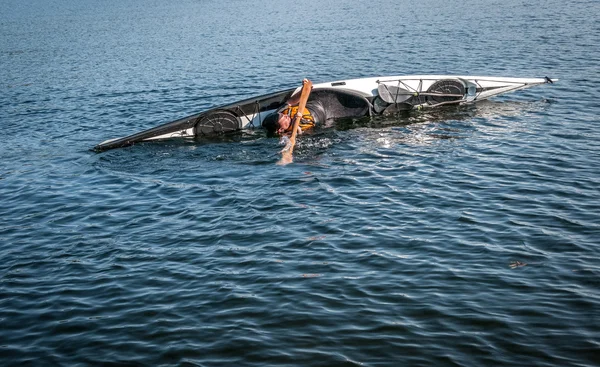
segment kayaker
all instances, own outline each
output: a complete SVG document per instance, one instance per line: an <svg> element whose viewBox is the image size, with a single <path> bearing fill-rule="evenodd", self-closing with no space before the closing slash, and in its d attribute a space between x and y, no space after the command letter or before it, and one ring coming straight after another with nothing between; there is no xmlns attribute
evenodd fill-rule
<svg viewBox="0 0 600 367"><path fill-rule="evenodd" d="M324 125L326 121L339 118L360 117L368 115L370 111L369 104L364 98L359 98L352 95L345 95L339 92L335 93L327 90L319 90L312 93L309 98L304 111L299 113L298 107L300 92L290 98L285 104L269 115L262 121L262 126L272 135L276 134L280 135L291 132L293 120L294 116L300 114L302 118L299 124L299 129L298 134L317 125ZM305 78L303 84L309 81Z"/></svg>
<svg viewBox="0 0 600 367"><path fill-rule="evenodd" d="M276 134L280 135L291 131L294 117L300 114L301 118L298 128L298 135L303 131L313 127L317 124L326 120L325 112L323 107L320 102L314 100L307 102L305 110L302 112L298 111L298 106L300 93L298 93L290 98L285 104L269 115L262 121L262 126L271 134ZM303 85L309 81L307 79L303 79Z"/></svg>

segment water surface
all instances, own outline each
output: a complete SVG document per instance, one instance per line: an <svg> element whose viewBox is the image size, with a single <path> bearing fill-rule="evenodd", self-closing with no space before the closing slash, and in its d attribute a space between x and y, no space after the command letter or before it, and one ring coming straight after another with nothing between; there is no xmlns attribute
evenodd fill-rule
<svg viewBox="0 0 600 367"><path fill-rule="evenodd" d="M0 5L0 122L3 129L0 161L0 365L177 365L200 366L245 365L477 366L484 365L592 366L600 364L600 321L599 264L600 212L599 52L598 1L518 1L466 3L433 1L402 3L380 1L234 2L202 1L3 1ZM151 143L95 154L89 150L100 141L136 132L219 104L298 85L304 76L316 82L369 76L429 73L561 78L561 82L499 97L472 107L343 124L302 136L292 166L277 166L279 143L258 131L216 141Z"/></svg>

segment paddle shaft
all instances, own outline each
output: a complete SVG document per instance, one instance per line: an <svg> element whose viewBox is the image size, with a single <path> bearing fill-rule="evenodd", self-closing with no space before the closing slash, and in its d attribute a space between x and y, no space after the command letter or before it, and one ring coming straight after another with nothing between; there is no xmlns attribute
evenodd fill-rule
<svg viewBox="0 0 600 367"><path fill-rule="evenodd" d="M301 116L303 113L312 88L312 82L308 80L303 84L299 101L298 109L298 113L294 117L292 129L292 133L290 139L289 154L292 154L294 146L295 146L297 131L302 117Z"/></svg>

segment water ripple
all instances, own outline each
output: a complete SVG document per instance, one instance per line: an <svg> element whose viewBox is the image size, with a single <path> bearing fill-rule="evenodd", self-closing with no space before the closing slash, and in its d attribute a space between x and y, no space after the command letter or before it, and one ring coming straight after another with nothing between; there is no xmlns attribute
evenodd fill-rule
<svg viewBox="0 0 600 367"><path fill-rule="evenodd" d="M442 3L325 2L306 4L187 1L172 4L159 1L99 4L63 1L0 4L0 105L4 136L0 151L0 365L300 365L304 366L479 365L598 366L599 285L598 244L600 229L598 58L590 48L599 38L591 1L562 2ZM279 144L259 130L213 140L149 143L95 155L89 149L102 140L128 134L217 105L295 85L304 75L316 82L388 74L451 73L559 77L561 82L511 94L469 107L450 108L392 117L342 121L303 135L295 151L295 164L277 167ZM311 25L289 33L289 13L310 17Z"/></svg>

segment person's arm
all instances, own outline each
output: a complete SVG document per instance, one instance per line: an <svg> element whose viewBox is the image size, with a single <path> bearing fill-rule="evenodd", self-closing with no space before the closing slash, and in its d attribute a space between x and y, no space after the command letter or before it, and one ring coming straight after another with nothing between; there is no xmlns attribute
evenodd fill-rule
<svg viewBox="0 0 600 367"><path fill-rule="evenodd" d="M297 105L299 104L300 94L301 93L297 93L297 94L291 97L286 102L288 106Z"/></svg>

